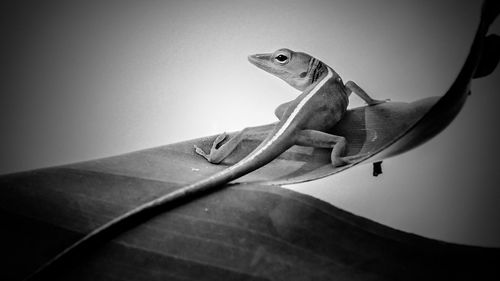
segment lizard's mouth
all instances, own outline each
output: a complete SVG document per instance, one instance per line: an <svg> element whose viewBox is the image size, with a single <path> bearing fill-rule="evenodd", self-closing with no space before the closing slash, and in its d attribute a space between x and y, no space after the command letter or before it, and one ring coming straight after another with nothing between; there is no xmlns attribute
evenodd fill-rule
<svg viewBox="0 0 500 281"><path fill-rule="evenodd" d="M265 70L267 72L277 75L283 72L284 71L279 71L276 67L272 62L272 54L255 54L248 56L248 58L249 62L261 69Z"/></svg>
<svg viewBox="0 0 500 281"><path fill-rule="evenodd" d="M271 60L271 54L256 54L248 56L248 58L249 62L255 65L260 68L264 67L269 68L270 58Z"/></svg>

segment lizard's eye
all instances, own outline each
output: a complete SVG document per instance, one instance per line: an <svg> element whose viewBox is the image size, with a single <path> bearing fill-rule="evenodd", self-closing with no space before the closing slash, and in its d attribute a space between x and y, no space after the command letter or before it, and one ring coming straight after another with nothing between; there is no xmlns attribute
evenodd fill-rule
<svg viewBox="0 0 500 281"><path fill-rule="evenodd" d="M275 59L278 63L283 64L287 63L289 59L288 58L286 55L280 54L276 56Z"/></svg>

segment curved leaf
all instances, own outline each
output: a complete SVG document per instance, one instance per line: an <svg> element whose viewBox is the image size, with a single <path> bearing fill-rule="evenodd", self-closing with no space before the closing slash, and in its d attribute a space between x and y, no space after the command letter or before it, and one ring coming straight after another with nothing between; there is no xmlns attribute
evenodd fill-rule
<svg viewBox="0 0 500 281"><path fill-rule="evenodd" d="M497 277L496 265L500 255L500 250L455 245L427 239L391 229L341 210L314 198L277 187L248 184L232 186L160 215L115 238L110 242L80 256L73 262L59 269L54 278L62 280L329 280L414 280L451 278L455 280L492 280ZM110 219L139 204L178 187L179 183L63 167L16 174L1 178L0 214L3 224L1 238L3 269L0 273L1 280L20 280L48 259L77 239Z"/></svg>
<svg viewBox="0 0 500 281"><path fill-rule="evenodd" d="M447 126L459 112L468 94L471 79L491 72L497 65L480 63L483 45L496 44L497 40L483 40L487 27L483 21L480 26L470 53L456 81L442 98L431 98L408 104L390 103L351 110L332 132L347 137L349 144L347 155L365 155L359 162L337 169L331 168L328 150L294 147L270 164L240 179L246 185L237 185L154 217L138 227L124 232L93 252L78 252L73 262L52 272L53 278L77 280L111 279L130 280L172 279L177 280L263 279L272 280L329 280L333 278L346 280L447 279L497 279L496 270L500 250L455 245L422 238L391 229L343 211L315 199L276 187L264 186L256 182L289 183L309 180L335 173L362 162L377 161L404 152L429 139ZM21 279L89 232L131 209L223 168L209 164L193 153L192 144L208 146L214 138L210 137L114 157L61 167L4 176L0 178L0 214L4 226L1 237L3 261L2 279ZM229 162L236 161L260 142L257 138L244 144ZM272 124L255 129L266 131Z"/></svg>

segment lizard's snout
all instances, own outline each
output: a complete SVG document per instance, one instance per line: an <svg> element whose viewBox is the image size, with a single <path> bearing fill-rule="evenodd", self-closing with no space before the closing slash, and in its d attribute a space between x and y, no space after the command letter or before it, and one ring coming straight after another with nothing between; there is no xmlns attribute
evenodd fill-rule
<svg viewBox="0 0 500 281"><path fill-rule="evenodd" d="M271 58L272 54L255 54L248 56L248 58L249 62L261 69L265 70L265 71L269 72L272 70L271 63Z"/></svg>
<svg viewBox="0 0 500 281"><path fill-rule="evenodd" d="M268 61L271 57L271 55L269 54L255 54L253 55L249 55L248 58L249 61L254 64L259 63L263 63L261 62Z"/></svg>

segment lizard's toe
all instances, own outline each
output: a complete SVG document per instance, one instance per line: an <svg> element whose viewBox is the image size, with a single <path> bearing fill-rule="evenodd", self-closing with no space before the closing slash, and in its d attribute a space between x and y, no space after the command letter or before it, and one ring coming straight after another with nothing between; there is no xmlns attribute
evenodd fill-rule
<svg viewBox="0 0 500 281"><path fill-rule="evenodd" d="M346 166L344 165L352 164L356 162L362 161L367 155L368 157L368 153L362 153L364 154L359 154L348 156L343 157L339 157L332 159L332 165L335 167Z"/></svg>
<svg viewBox="0 0 500 281"><path fill-rule="evenodd" d="M374 100L368 105L370 106L379 104L389 102L390 100L391 99L387 99L383 100Z"/></svg>
<svg viewBox="0 0 500 281"><path fill-rule="evenodd" d="M199 147L195 145L194 144L195 151L198 155L203 156L208 162L209 160L209 155L208 155Z"/></svg>
<svg viewBox="0 0 500 281"><path fill-rule="evenodd" d="M333 159L332 160L331 162L334 167L339 167L344 166L348 164L350 164L342 159L344 158L340 158L338 157Z"/></svg>
<svg viewBox="0 0 500 281"><path fill-rule="evenodd" d="M348 156L342 157L342 160L349 164L360 161L367 156L368 156L368 153L361 153L363 154L359 154Z"/></svg>

